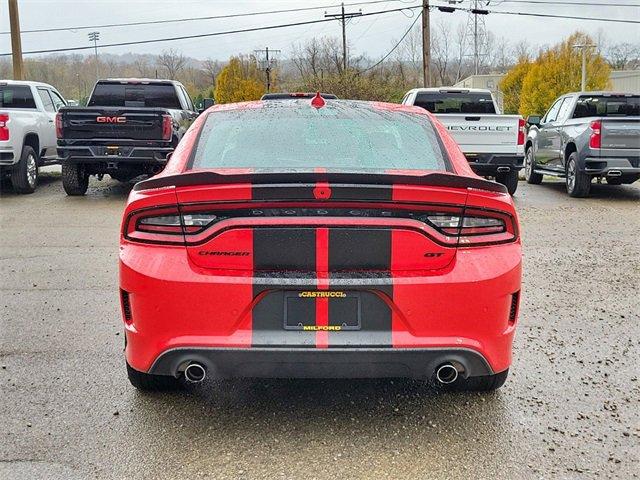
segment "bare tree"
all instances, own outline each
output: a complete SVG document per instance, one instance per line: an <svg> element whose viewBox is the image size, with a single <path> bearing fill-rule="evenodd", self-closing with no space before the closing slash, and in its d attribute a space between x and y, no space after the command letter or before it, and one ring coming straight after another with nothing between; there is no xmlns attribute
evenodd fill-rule
<svg viewBox="0 0 640 480"><path fill-rule="evenodd" d="M452 57L451 47L451 41L449 33L451 28L449 23L441 22L436 25L436 29L432 31L431 42L431 57L432 63L438 78L439 85L446 85L450 83L449 76L449 63Z"/></svg>
<svg viewBox="0 0 640 480"><path fill-rule="evenodd" d="M612 69L619 70L630 68L634 65L637 66L640 61L640 45L626 42L614 44L607 49L606 56Z"/></svg>
<svg viewBox="0 0 640 480"><path fill-rule="evenodd" d="M183 54L171 49L162 52L158 57L157 62L158 66L163 67L166 71L168 78L172 79L176 79L177 76L185 66L187 62L187 58Z"/></svg>
<svg viewBox="0 0 640 480"><path fill-rule="evenodd" d="M222 69L222 62L208 58L202 64L202 69L207 76L211 81L212 85L215 87L216 82L216 78Z"/></svg>

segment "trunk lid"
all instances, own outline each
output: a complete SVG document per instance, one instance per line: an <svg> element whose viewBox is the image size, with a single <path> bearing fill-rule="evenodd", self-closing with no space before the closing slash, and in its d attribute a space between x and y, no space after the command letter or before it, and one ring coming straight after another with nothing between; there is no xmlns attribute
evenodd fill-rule
<svg viewBox="0 0 640 480"><path fill-rule="evenodd" d="M467 190L433 186L332 184L319 182L311 184L247 184L188 186L177 187L176 192L186 229L193 229L186 242L187 253L192 264L203 269L236 270L273 275L278 278L292 273L313 278L320 275L388 275L392 272L436 272L447 268L456 257L456 245L447 244L443 235L425 223L427 215L459 214L464 207ZM204 229L192 224L210 222Z"/></svg>

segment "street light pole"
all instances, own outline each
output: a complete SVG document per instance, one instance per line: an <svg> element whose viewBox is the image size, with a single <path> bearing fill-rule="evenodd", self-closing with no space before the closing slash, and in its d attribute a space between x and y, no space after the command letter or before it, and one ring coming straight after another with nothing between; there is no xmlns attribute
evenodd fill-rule
<svg viewBox="0 0 640 480"><path fill-rule="evenodd" d="M583 93L586 89L587 76L586 61L587 48L596 48L596 45L590 44L577 44L572 47L581 49L582 58L581 77L581 90Z"/></svg>
<svg viewBox="0 0 640 480"><path fill-rule="evenodd" d="M89 40L90 42L94 42L94 52L95 64L96 78L96 82L99 78L98 65L98 59L97 42L99 39L100 32L96 31L88 33Z"/></svg>

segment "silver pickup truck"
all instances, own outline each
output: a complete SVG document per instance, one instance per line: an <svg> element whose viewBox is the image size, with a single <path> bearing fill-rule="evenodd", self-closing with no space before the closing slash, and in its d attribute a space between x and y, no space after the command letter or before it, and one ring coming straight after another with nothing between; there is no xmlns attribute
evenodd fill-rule
<svg viewBox="0 0 640 480"><path fill-rule="evenodd" d="M10 175L15 192L21 193L33 193L37 185L39 167L57 162L55 120L57 111L67 103L55 88L45 83L25 81L0 80L0 175Z"/></svg>
<svg viewBox="0 0 640 480"><path fill-rule="evenodd" d="M592 180L596 178L600 181L604 178L610 185L630 184L640 179L640 94L601 92L581 92L567 94L557 99L543 117L536 115L529 116L527 121L531 125L526 143L525 178L529 184L541 184L544 175L564 178L567 191L571 197L588 197Z"/></svg>
<svg viewBox="0 0 640 480"><path fill-rule="evenodd" d="M518 115L504 115L499 113L499 108L490 90L480 89L462 89L451 87L421 88L410 90L403 98L402 104L419 106L433 113L446 128L462 150L475 173L485 177L492 177L506 186L510 194L515 193L518 183L518 171L523 168L525 129L524 119Z"/></svg>

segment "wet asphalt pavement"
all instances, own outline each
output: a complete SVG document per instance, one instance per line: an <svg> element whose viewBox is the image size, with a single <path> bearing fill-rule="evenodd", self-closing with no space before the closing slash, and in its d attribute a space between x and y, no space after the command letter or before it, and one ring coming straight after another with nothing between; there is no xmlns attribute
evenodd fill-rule
<svg viewBox="0 0 640 480"><path fill-rule="evenodd" d="M123 341L117 294L118 231L121 212L130 186L95 179L86 198L65 197L57 168L43 174L41 186L34 195L18 196L6 190L0 200L0 480L12 479L309 478L538 479L639 478L640 472L640 185L613 187L595 186L590 200L569 199L558 182L534 187L521 183L516 198L524 235L524 273L523 300L510 377L504 387L493 394L446 394L413 381L269 381L247 380L212 382L174 394L140 394L127 382L122 353Z"/></svg>

